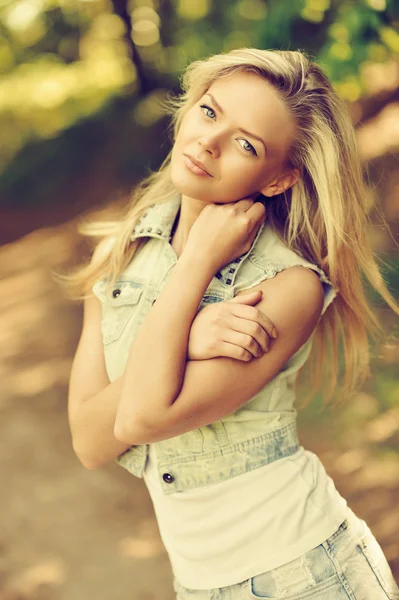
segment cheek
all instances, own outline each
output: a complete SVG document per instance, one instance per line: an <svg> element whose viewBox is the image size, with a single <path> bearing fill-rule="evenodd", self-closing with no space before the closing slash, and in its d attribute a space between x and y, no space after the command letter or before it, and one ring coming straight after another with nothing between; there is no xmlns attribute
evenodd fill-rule
<svg viewBox="0 0 399 600"><path fill-rule="evenodd" d="M276 170L276 166L273 160L269 160L263 159L261 163L257 165L253 172L253 182L257 189L263 188L270 179L275 176Z"/></svg>
<svg viewBox="0 0 399 600"><path fill-rule="evenodd" d="M177 135L173 145L172 154L172 158L174 154L180 154L183 152L193 148L198 138L198 133L195 128L187 117L182 124Z"/></svg>
<svg viewBox="0 0 399 600"><path fill-rule="evenodd" d="M223 166L221 174L221 179L230 182L231 186L236 186L238 190L249 189L253 190L254 186L260 185L260 182L265 178L265 169L260 168L258 164L254 166L255 159L251 160L251 158L241 157L233 153L230 158L228 158Z"/></svg>
<svg viewBox="0 0 399 600"><path fill-rule="evenodd" d="M177 138L179 140L185 140L189 139L194 135L198 135L199 131L199 118L197 117L190 111L190 112L186 114L182 122L181 123Z"/></svg>
<svg viewBox="0 0 399 600"><path fill-rule="evenodd" d="M233 202L246 197L255 192L260 190L262 186L258 185L259 176L254 173L250 168L247 172L241 165L241 169L224 170L221 175L215 186L212 186L217 198L215 201L224 202Z"/></svg>

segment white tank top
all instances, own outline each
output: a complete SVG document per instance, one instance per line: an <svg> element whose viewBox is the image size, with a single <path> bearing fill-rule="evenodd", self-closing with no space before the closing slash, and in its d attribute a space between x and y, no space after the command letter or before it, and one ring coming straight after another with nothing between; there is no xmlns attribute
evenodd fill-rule
<svg viewBox="0 0 399 600"><path fill-rule="evenodd" d="M289 562L315 547L332 535L347 516L347 501L341 497L317 456L301 446L296 453L273 462L262 467L219 483L165 495L161 489L156 462L155 446L151 443L144 475L144 479L152 499L161 537L169 557L174 576L185 587L193 589L209 589L233 585Z"/></svg>

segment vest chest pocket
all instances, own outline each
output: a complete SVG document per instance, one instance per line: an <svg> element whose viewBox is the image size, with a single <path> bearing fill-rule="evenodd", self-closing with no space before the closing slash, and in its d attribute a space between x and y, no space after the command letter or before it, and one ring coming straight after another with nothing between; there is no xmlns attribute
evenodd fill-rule
<svg viewBox="0 0 399 600"><path fill-rule="evenodd" d="M144 287L143 283L132 281L117 281L111 291L106 294L104 282L97 282L93 287L93 291L100 298L102 305L102 332L104 344L108 344L119 339L126 326L136 311L141 297L143 295Z"/></svg>

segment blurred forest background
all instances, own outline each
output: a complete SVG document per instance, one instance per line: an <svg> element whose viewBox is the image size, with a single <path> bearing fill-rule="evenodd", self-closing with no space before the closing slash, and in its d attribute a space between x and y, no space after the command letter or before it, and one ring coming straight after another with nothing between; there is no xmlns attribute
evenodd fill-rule
<svg viewBox="0 0 399 600"><path fill-rule="evenodd" d="M306 49L324 66L339 93L348 103L375 200L369 234L388 286L397 299L399 288L399 173L397 152L399 148L399 3L394 0L39 0L0 0L0 423L1 455L0 600L81 600L94 597L98 600L173 600L170 568L144 484L114 464L92 471L84 470L72 451L66 413L68 377L82 324L82 306L64 298L50 273L88 258L91 248L75 232L79 218L105 218L122 210L136 181L158 167L171 147L161 101L180 92L179 76L190 61L237 47ZM399 352L397 316L369 291L386 331L386 338L372 344L371 378L349 403L336 392L336 405L324 407L320 396L298 413L302 445L316 452L355 512L367 521L382 546L399 581ZM389 229L385 228L377 209L384 215Z"/></svg>

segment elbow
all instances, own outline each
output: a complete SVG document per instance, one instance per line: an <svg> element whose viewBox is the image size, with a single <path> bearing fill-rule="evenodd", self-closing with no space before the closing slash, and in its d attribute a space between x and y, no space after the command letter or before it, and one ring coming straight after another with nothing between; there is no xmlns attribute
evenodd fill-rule
<svg viewBox="0 0 399 600"><path fill-rule="evenodd" d="M104 463L95 462L88 460L79 459L81 463L86 469L91 470L97 469L104 465L102 464Z"/></svg>
<svg viewBox="0 0 399 600"><path fill-rule="evenodd" d="M117 440L129 446L150 443L151 439L150 431L149 427L135 419L134 424L125 418L118 418L117 415L114 426L114 435Z"/></svg>
<svg viewBox="0 0 399 600"><path fill-rule="evenodd" d="M114 430L114 435L117 440L123 443L132 445L135 443L131 441L131 435L129 431L126 427L125 424L121 424L116 421L115 423Z"/></svg>
<svg viewBox="0 0 399 600"><path fill-rule="evenodd" d="M88 456L87 454L82 452L81 449L76 446L76 444L73 444L73 449L75 454L79 460L82 465L87 469L92 470L100 468L104 463L98 460L92 456Z"/></svg>

